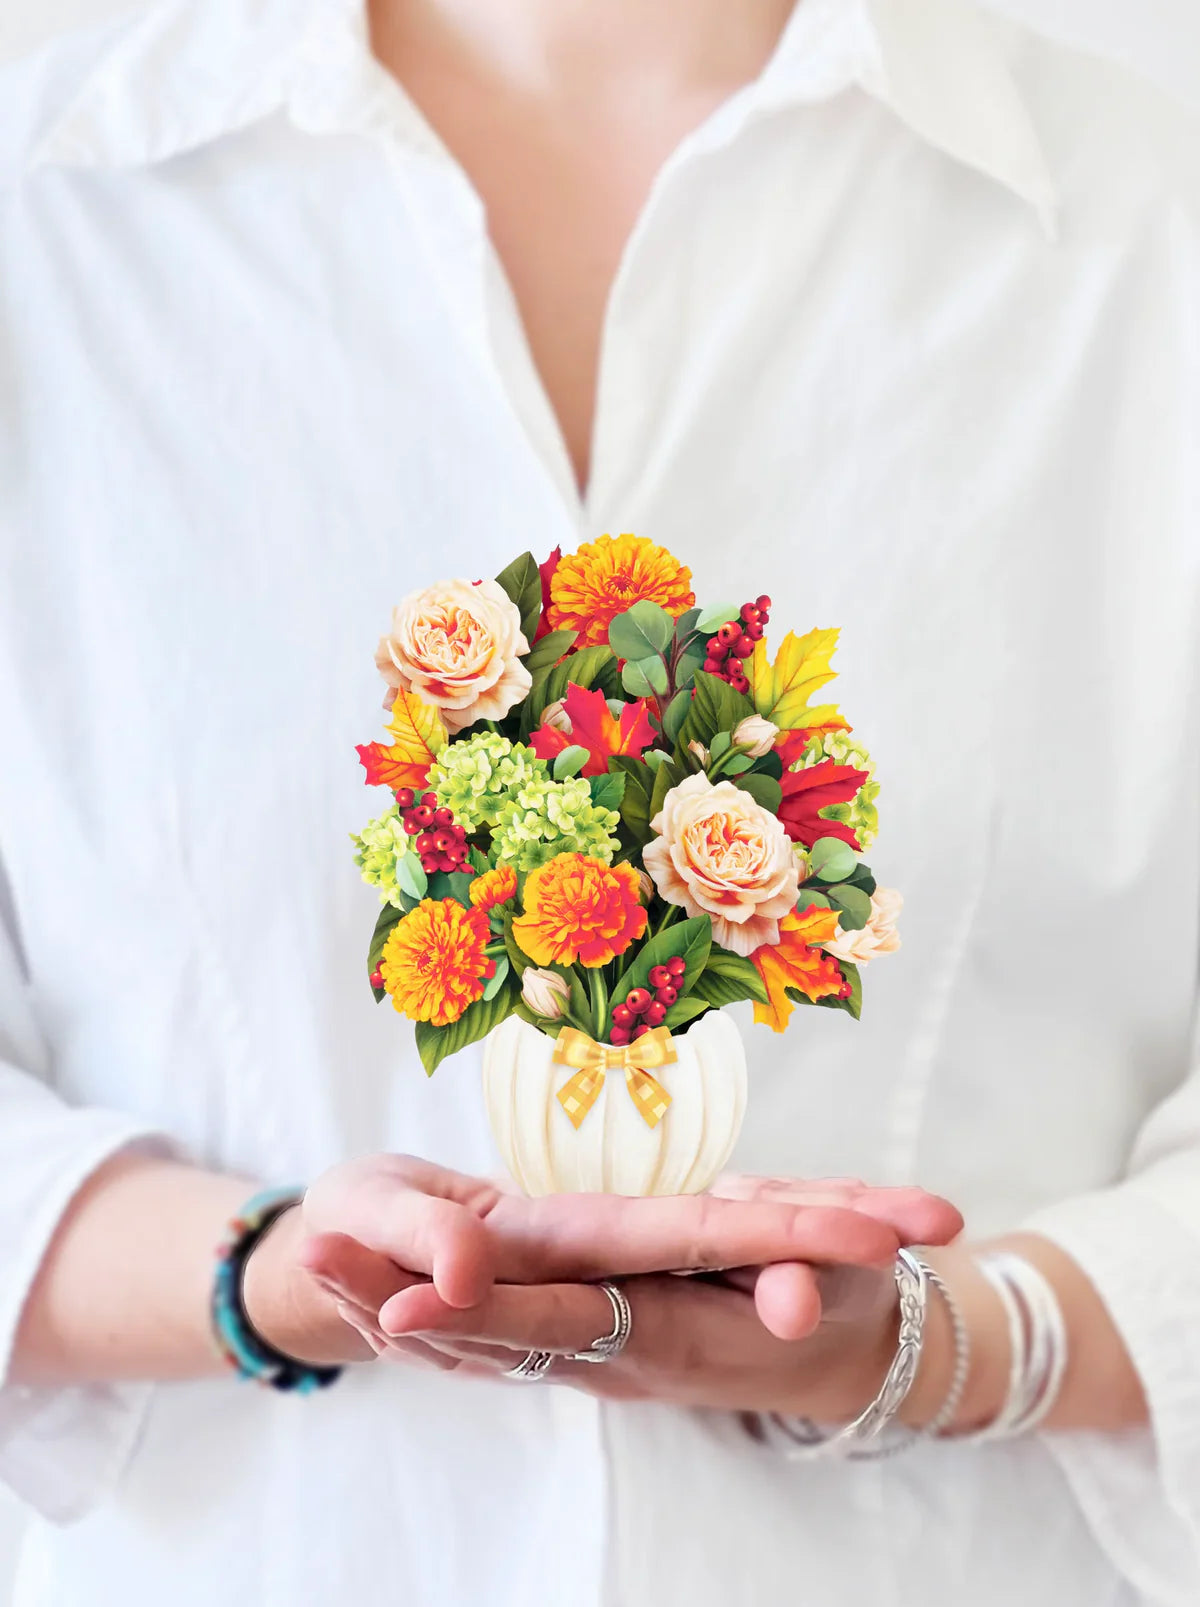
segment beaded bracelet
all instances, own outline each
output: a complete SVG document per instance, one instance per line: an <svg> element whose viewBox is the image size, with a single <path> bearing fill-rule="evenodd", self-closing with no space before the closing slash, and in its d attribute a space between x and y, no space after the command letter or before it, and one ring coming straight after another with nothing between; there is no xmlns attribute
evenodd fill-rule
<svg viewBox="0 0 1200 1607"><path fill-rule="evenodd" d="M255 1331L244 1308L243 1275L249 1256L281 1216L300 1201L303 1191L274 1189L255 1194L229 1224L217 1252L210 1308L212 1334L219 1354L238 1376L277 1390L304 1395L332 1384L340 1376L342 1368L308 1365L275 1349Z"/></svg>

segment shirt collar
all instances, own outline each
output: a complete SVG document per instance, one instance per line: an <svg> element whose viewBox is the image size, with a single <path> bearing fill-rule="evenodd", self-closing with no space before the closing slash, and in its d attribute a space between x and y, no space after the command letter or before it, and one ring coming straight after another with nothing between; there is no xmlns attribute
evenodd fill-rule
<svg viewBox="0 0 1200 1607"><path fill-rule="evenodd" d="M168 0L135 23L101 61L35 151L34 165L139 166L163 161L284 109L310 131L369 126L382 117L384 73L370 54L360 0ZM726 131L742 119L777 105L826 99L854 83L888 107L917 134L961 162L989 176L1032 205L1048 229L1052 227L1056 193L1035 130L1009 67L1011 32L965 0L800 0L767 70L713 125ZM417 145L432 143L416 118L404 132Z"/></svg>

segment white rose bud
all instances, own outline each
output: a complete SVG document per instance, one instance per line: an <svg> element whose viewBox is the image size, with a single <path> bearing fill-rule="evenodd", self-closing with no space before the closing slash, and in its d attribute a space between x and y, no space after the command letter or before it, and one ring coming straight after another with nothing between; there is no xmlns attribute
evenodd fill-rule
<svg viewBox="0 0 1200 1607"><path fill-rule="evenodd" d="M693 738L688 745L689 750L702 766L707 767L710 762L710 754L708 748Z"/></svg>
<svg viewBox="0 0 1200 1607"><path fill-rule="evenodd" d="M570 995L569 983L557 973L544 969L531 967L526 970L522 979L522 997L526 1005L536 1014L550 1020L559 1020L563 1014Z"/></svg>
<svg viewBox="0 0 1200 1607"><path fill-rule="evenodd" d="M733 731L732 738L733 745L744 749L748 756L756 759L764 756L772 750L779 731L778 727L770 721L756 714L744 718Z"/></svg>
<svg viewBox="0 0 1200 1607"><path fill-rule="evenodd" d="M566 712L564 699L560 699L547 705L542 715L542 724L553 728L566 735L570 735L572 730L572 723Z"/></svg>

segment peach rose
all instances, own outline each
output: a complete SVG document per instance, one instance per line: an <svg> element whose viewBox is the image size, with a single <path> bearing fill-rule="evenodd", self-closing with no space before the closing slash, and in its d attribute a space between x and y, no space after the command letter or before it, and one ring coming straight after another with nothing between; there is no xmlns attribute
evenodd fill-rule
<svg viewBox="0 0 1200 1607"><path fill-rule="evenodd" d="M842 931L840 927L835 938L823 945L824 950L838 959L860 965L882 954L894 952L901 946L896 924L903 901L901 893L892 889L878 887L871 899L871 913L866 927L855 931Z"/></svg>
<svg viewBox="0 0 1200 1607"><path fill-rule="evenodd" d="M529 651L517 608L497 581L451 580L410 595L394 609L390 632L380 640L375 662L391 690L385 704L390 707L398 690L406 690L438 708L448 730L454 734L481 719L500 719L531 690L531 676L518 659Z"/></svg>
<svg viewBox="0 0 1200 1607"><path fill-rule="evenodd" d="M778 919L794 908L798 893L798 866L782 824L743 790L724 780L714 784L703 774L695 774L668 792L651 826L659 836L644 849L643 860L664 899L685 909L689 916L710 914L716 943L747 958L759 946L779 942Z"/></svg>

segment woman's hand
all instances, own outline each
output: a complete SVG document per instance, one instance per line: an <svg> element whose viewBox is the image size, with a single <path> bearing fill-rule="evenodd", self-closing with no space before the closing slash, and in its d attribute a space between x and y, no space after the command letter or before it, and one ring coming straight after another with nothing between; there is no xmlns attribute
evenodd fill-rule
<svg viewBox="0 0 1200 1607"><path fill-rule="evenodd" d="M353 1360L381 1352L450 1367L462 1359L410 1332L386 1333L379 1320L384 1307L406 1294L432 1299L437 1313L485 1313L503 1285L544 1285L541 1309L570 1297L592 1312L605 1297L589 1285L602 1277L638 1277L680 1268L704 1269L772 1265L739 1300L777 1330L810 1332L821 1311L812 1264L888 1267L900 1242L950 1238L961 1223L952 1208L916 1190L868 1190L859 1185L817 1185L791 1199L695 1196L640 1200L606 1195L555 1196L533 1201L411 1157L379 1156L333 1168L310 1189L300 1209L287 1214L250 1259L245 1276L246 1311L265 1339L287 1353L318 1363ZM681 1280L669 1279L666 1291L680 1292Z"/></svg>

